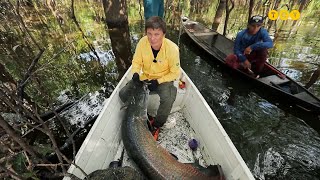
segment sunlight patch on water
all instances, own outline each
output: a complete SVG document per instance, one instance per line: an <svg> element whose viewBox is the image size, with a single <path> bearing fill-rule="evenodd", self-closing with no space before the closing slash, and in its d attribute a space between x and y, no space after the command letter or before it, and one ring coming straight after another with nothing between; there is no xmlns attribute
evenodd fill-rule
<svg viewBox="0 0 320 180"><path fill-rule="evenodd" d="M281 69L281 73L282 72L291 78L295 80L297 80L301 78L302 76L302 72L297 70L291 69Z"/></svg>
<svg viewBox="0 0 320 180"><path fill-rule="evenodd" d="M69 120L70 124L74 125L78 125L82 128L86 122L95 116L99 114L104 105L107 101L107 100L104 96L104 94L102 94L97 91L93 93L90 93L87 95L83 97L73 106L67 111L64 112L60 115L62 116Z"/></svg>
<svg viewBox="0 0 320 180"><path fill-rule="evenodd" d="M115 56L112 50L103 51L99 50L96 50L97 53L99 58L100 58L101 62L103 65L107 65L109 61L113 61L115 58ZM87 61L88 62L93 60L97 60L97 58L93 52L91 51L88 53L83 53L78 56L79 59L83 59Z"/></svg>
<svg viewBox="0 0 320 180"><path fill-rule="evenodd" d="M279 170L282 169L286 169L290 168L290 165L286 163L284 159L280 154L280 153L276 151L272 148L269 148L263 156L260 152L258 155L254 166L253 173L255 177L261 180L263 180L267 179L268 176L276 176ZM284 176L287 172L287 170L283 170L286 172L283 172Z"/></svg>

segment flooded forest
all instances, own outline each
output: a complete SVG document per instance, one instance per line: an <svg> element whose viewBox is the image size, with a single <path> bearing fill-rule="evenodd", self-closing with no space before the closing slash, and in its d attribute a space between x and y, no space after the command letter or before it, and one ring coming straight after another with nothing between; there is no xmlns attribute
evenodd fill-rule
<svg viewBox="0 0 320 180"><path fill-rule="evenodd" d="M81 145L100 112L120 80L130 66L137 42L145 35L143 0L0 0L0 168L0 179L61 179L67 175L68 166L74 164L74 159ZM309 90L320 99L320 80L309 80L313 74L320 74L320 1L316 0L164 0L164 6L167 29L166 37L179 45L181 65L209 104L256 179L320 179L320 134L302 119L279 107L239 80L224 75L224 70L219 65L211 63L208 57L192 49L194 45L183 42L180 18L184 16L204 24L233 41L239 31L247 27L249 17L260 14L266 18L263 25L269 33L274 44L273 48L269 50L269 62L298 83L303 85L310 84ZM301 17L297 20L271 20L267 18L269 10L299 10ZM234 102L230 104L227 100L231 95Z"/></svg>

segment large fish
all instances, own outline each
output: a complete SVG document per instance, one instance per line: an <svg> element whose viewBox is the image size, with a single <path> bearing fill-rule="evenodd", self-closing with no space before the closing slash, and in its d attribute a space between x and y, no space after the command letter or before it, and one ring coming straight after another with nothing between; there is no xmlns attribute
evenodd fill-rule
<svg viewBox="0 0 320 180"><path fill-rule="evenodd" d="M146 176L150 179L181 179L185 180L190 179L220 179L224 179L223 176L218 175L212 176L206 174L201 171L193 166L189 164L184 164L179 162L168 152L155 141L147 127L147 104L149 91L147 89L146 85L139 85L135 87L132 93L128 103L126 115L123 121L122 128L122 134L124 145L130 156Z"/></svg>

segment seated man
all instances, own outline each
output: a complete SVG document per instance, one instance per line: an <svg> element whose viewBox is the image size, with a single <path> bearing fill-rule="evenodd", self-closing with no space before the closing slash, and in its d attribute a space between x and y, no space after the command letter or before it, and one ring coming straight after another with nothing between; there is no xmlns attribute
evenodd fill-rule
<svg viewBox="0 0 320 180"><path fill-rule="evenodd" d="M159 133L159 129L166 121L176 97L177 91L176 87L173 85L173 81L180 76L180 67L179 50L177 45L165 37L166 29L166 24L159 16L153 16L146 21L145 30L147 35L141 38L138 42L132 63L132 69L133 77L123 89L118 93L123 102L126 102L126 94L131 92L130 91L134 88L135 84L139 84L142 81L149 81L148 89L155 92L160 96L160 105L157 111L157 115L154 119L154 123L152 123L152 129L153 133Z"/></svg>
<svg viewBox="0 0 320 180"><path fill-rule="evenodd" d="M247 29L242 30L237 34L234 45L234 54L228 55L226 58L226 64L234 68L241 68L245 69L248 73L252 74L257 77L262 71L267 58L268 53L267 49L273 47L273 43L268 33L265 29L261 27L263 23L263 17L258 15L257 15L250 18Z"/></svg>

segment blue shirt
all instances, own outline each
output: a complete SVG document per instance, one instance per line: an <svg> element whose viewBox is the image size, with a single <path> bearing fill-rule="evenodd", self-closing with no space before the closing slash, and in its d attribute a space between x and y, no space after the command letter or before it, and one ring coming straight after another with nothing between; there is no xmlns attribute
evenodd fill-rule
<svg viewBox="0 0 320 180"><path fill-rule="evenodd" d="M243 62L247 59L245 55L244 56L244 51L249 45L252 50L252 51L265 48L272 48L273 46L273 42L270 37L266 29L262 28L260 28L260 29L256 34L252 35L248 33L248 29L243 30L238 33L235 40L234 49L234 53L238 58L241 61L239 62Z"/></svg>

